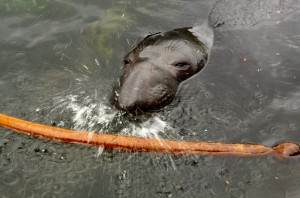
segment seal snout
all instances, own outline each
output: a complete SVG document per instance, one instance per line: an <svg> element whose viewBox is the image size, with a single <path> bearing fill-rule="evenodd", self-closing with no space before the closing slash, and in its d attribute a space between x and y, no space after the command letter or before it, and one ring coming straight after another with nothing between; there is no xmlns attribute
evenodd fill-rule
<svg viewBox="0 0 300 198"><path fill-rule="evenodd" d="M171 102L176 92L178 83L173 79L174 83L169 84L171 83L166 79L170 79L164 74L162 75L163 72L156 69L151 70L153 71L146 70L134 69L129 74L125 74L127 78L120 82L120 86L115 89L113 96L113 104L118 108L125 111L130 112L140 112L153 111L158 109L166 105L166 103ZM148 65L150 66L150 64L145 64ZM140 68L146 68L145 67Z"/></svg>

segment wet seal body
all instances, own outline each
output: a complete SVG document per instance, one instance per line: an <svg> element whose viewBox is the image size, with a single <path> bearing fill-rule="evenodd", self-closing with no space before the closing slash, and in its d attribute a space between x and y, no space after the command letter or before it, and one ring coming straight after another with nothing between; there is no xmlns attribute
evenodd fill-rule
<svg viewBox="0 0 300 198"><path fill-rule="evenodd" d="M182 28L154 34L147 36L130 51L124 58L124 63L121 75L113 90L112 103L119 109L132 113L146 112L158 110L171 103L174 98L180 83L198 73L207 63L212 45L213 41L213 31L207 24L203 24L193 28Z"/></svg>

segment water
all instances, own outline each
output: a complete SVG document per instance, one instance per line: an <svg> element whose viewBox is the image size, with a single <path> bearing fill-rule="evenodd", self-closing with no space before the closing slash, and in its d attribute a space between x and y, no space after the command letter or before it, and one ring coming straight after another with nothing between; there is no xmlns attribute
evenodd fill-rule
<svg viewBox="0 0 300 198"><path fill-rule="evenodd" d="M263 144L269 146L282 141L291 141L300 142L299 130L300 102L300 77L299 58L300 48L300 2L296 0L249 1L172 1L166 2L144 1L21 1L0 1L0 110L4 113L45 124L81 130L159 138L232 142L249 142ZM130 152L59 142L20 134L1 128L0 139L0 195L6 197L175 197L298 197L300 193L298 187L300 170L299 159L285 160L269 156L251 157L225 156L182 155ZM113 108L109 102L112 87L119 74L123 55L137 42L149 33L181 27L193 26L208 19L215 25L214 42L209 63L200 73L182 84L173 103L160 112L136 117L129 117Z"/></svg>

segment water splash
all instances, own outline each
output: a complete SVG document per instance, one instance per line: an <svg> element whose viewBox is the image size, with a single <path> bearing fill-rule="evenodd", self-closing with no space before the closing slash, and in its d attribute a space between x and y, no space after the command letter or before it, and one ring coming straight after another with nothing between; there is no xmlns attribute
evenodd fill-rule
<svg viewBox="0 0 300 198"><path fill-rule="evenodd" d="M80 95L70 94L71 95L57 97L54 99L56 106L65 110L71 111L71 119L73 123L73 128L76 130L81 130L91 132L111 133L116 130L112 128L117 126L118 130L117 132L123 135L144 137L147 138L153 138L160 139L162 135L167 136L167 131L171 131L172 127L165 121L157 115L152 116L147 118L141 119L128 120L128 118L124 117L124 114L105 103L100 101L95 101L89 96L84 96Z"/></svg>
<svg viewBox="0 0 300 198"><path fill-rule="evenodd" d="M170 131L172 128L167 122L162 120L159 116L155 116L155 117L150 118L143 122L138 125L135 123L131 123L128 127L121 130L121 134L133 136L137 136L147 138L153 138L160 139L162 134L166 135L166 131Z"/></svg>
<svg viewBox="0 0 300 198"><path fill-rule="evenodd" d="M99 124L101 125L103 129L106 128L116 115L117 111L111 108L103 103L99 102L93 102L93 100L89 97L91 96L84 96L83 98L79 95L75 95L71 94L71 95L66 96L62 99L58 99L56 98L57 101L64 100L65 108L72 111L73 115L72 120L74 124L74 129L79 130L94 131Z"/></svg>

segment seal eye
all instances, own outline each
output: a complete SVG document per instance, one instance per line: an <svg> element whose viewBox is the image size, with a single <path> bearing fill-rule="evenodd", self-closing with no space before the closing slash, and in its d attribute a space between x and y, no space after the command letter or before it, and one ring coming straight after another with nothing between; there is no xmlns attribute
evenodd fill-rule
<svg viewBox="0 0 300 198"><path fill-rule="evenodd" d="M186 67L191 65L187 62L179 62L173 65L176 67Z"/></svg>

